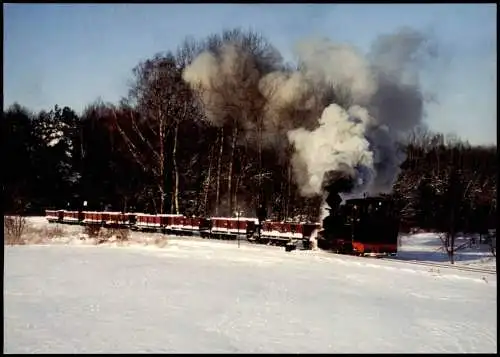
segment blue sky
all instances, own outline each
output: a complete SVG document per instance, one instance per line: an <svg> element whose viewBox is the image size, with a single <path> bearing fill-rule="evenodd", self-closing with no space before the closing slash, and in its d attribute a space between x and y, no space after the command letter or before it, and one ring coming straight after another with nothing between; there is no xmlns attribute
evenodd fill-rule
<svg viewBox="0 0 500 357"><path fill-rule="evenodd" d="M61 4L6 4L4 8L4 107L16 101L34 110L49 109L55 104L70 106L79 112L89 103L98 98L114 102L126 95L132 68L142 60L160 52L175 48L187 35L200 38L224 28L241 27L254 29L264 35L288 57L295 42L305 37L326 36L335 41L351 43L366 52L377 35L393 31L402 26L408 26L431 33L438 42L441 56L425 74L424 85L436 94L438 102L428 106L426 122L432 129L447 133L452 132L474 144L496 143L496 4L393 5L331 4L259 4L247 5L225 4L157 4L153 5L125 4Z"/></svg>

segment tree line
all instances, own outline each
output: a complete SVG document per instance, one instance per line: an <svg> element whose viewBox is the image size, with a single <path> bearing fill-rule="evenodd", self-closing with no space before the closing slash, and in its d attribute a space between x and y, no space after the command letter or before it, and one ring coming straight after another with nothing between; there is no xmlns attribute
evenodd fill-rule
<svg viewBox="0 0 500 357"><path fill-rule="evenodd" d="M291 146L285 155L261 144L262 140L250 141L242 134L241 123L236 120L225 120L218 126L206 118L199 96L183 79L183 70L204 50L216 51L224 41L235 41L256 51L271 53L272 45L260 35L236 29L210 36L202 40L187 39L174 51L158 54L138 64L133 70L128 94L118 103L107 103L97 100L89 105L79 114L67 106L59 106L36 113L17 103L4 110L2 126L4 153L4 182L5 212L39 214L46 208L63 208L80 209L86 200L88 209L205 215L233 215L237 211L248 216L254 216L256 207L262 202L273 219L308 219L317 221L323 197L302 198L293 178L290 160L292 153ZM483 230L496 226L496 200L497 158L496 147L481 147L419 127L400 143L407 156L391 196L398 203L405 226L441 230ZM245 98L234 98L234 106L246 105ZM220 93L222 97L232 93Z"/></svg>

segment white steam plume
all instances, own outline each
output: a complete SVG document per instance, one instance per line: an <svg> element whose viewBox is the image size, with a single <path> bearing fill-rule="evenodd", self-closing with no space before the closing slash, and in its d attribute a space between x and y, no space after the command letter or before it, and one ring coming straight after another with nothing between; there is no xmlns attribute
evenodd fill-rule
<svg viewBox="0 0 500 357"><path fill-rule="evenodd" d="M280 57L271 46L245 46L245 41L237 42L222 41L219 46L201 54L184 71L184 80L200 93L207 118L215 125L220 126L230 120L239 126L241 135L252 140L261 140L255 135L257 126L262 125L263 144L284 154L291 143L295 151L291 159L297 183L303 196L322 194L331 181L340 176L330 174L339 171L352 180L348 190L353 195L390 192L399 172L399 167L404 158L397 145L398 138L421 122L424 112L424 100L419 81L419 73L426 55L434 53L425 36L414 30L403 29L393 34L380 36L375 42L368 56L364 56L350 45L336 44L326 39L301 42L296 48L299 61L297 68L285 68Z"/></svg>
<svg viewBox="0 0 500 357"><path fill-rule="evenodd" d="M423 116L424 99L418 82L418 61L426 44L425 37L416 32L405 29L396 34L380 37L374 45L368 61L361 57L355 50L331 44L326 41L314 43L299 47L299 55L305 67L310 68L316 77L320 77L333 84L334 88L346 90L350 95L349 106L343 108L333 103L326 108L318 121L319 125L315 130L294 129L287 136L296 149L294 160L296 177L304 195L321 194L327 178L326 174L333 171L341 171L349 175L353 180L352 195L385 193L390 192L399 172L399 167L405 157L396 144L399 136L419 124Z"/></svg>

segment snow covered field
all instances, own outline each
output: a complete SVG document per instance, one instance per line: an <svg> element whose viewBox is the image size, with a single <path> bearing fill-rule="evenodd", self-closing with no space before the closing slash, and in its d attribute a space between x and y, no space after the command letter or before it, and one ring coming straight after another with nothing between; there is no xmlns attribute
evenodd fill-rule
<svg viewBox="0 0 500 357"><path fill-rule="evenodd" d="M95 245L95 239L85 239L82 226L63 224L49 224L45 217L29 217L25 236L30 244ZM397 256L394 260L426 262L444 264L449 264L449 258L443 250L441 241L436 233L421 233L410 235L401 235ZM491 253L488 244L476 244L471 247L467 245L456 252L455 257L455 265L460 266L469 266L479 268L486 268L496 271L496 259ZM167 244L166 240L180 240L184 242L192 242L192 244L223 244L236 245L234 241L226 242L206 240L195 237L167 237L158 233L146 233L130 231L129 241L122 244L130 246L134 245L153 245L161 247ZM456 246L463 246L467 238L459 236L456 240ZM60 231L54 237L53 230ZM266 247L266 249L279 249L274 247ZM247 244L243 240L240 244ZM112 241L110 245L117 245Z"/></svg>
<svg viewBox="0 0 500 357"><path fill-rule="evenodd" d="M398 249L397 260L414 261L442 263L449 264L449 256L444 252L441 241L436 233L421 233L417 234L400 236L401 245ZM454 246L458 248L455 254L455 265L460 266L481 267L491 269L496 271L496 258L492 255L489 244L479 244L479 236L476 237L476 241L470 247L469 242L470 237L458 236Z"/></svg>
<svg viewBox="0 0 500 357"><path fill-rule="evenodd" d="M122 248L112 244L97 246L77 238L83 228L76 226L62 226L66 236L52 240L39 239L39 245L5 246L4 301L4 353L63 353L192 352L196 353L239 352L367 352L497 352L497 320L496 275L437 268L396 261L333 255L318 251L295 251L287 254L283 248L260 246L198 239L170 238L166 244L154 244L159 235L132 234L131 239L137 243ZM427 257L436 249L417 242L432 241L430 237L414 236L403 239L400 256L413 260L417 251ZM30 219L31 227L44 227L43 219ZM458 262L478 262L487 258L482 254L480 259L462 259Z"/></svg>

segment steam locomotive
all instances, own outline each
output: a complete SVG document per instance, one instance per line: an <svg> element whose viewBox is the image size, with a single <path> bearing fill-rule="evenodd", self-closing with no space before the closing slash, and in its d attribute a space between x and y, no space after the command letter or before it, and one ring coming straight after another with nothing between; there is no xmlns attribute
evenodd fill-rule
<svg viewBox="0 0 500 357"><path fill-rule="evenodd" d="M318 247L327 250L342 254L352 254L356 255L373 254L395 255L397 251L400 220L392 200L381 197L371 197L346 200L345 205L339 205L335 198L330 198L330 207L334 207L323 221L323 229L318 232Z"/></svg>

